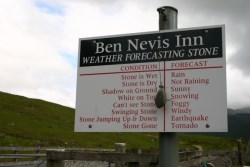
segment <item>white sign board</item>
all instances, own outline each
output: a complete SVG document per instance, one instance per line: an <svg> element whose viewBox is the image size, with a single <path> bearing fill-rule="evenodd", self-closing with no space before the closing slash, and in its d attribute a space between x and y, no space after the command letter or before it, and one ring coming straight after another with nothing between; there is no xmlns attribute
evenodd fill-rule
<svg viewBox="0 0 250 167"><path fill-rule="evenodd" d="M80 39L79 44L79 55L77 81L77 91L75 121L75 131L78 132L223 132L227 131L226 71L224 31L224 25L220 26L206 27L188 29L180 29L173 31L166 31L103 37L94 38ZM155 104L155 98L161 83L164 87L168 100L163 108L157 108Z"/></svg>

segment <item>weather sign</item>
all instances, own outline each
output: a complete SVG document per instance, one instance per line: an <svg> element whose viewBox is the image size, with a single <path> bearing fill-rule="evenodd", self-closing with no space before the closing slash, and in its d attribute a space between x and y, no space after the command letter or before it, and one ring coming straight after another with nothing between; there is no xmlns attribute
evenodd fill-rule
<svg viewBox="0 0 250 167"><path fill-rule="evenodd" d="M172 31L160 31L143 33L101 37L85 38L79 40L79 51L77 81L77 91L75 121L75 131L78 132L223 132L227 131L226 71L225 50L225 29L223 24L219 26L215 26L186 29L180 29ZM159 100L163 102L163 106L156 106L156 96L161 90L165 97Z"/></svg>

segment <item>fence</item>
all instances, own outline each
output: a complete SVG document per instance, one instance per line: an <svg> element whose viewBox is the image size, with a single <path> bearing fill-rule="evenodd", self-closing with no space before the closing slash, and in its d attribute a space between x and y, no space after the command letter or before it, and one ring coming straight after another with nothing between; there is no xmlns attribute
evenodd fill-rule
<svg viewBox="0 0 250 167"><path fill-rule="evenodd" d="M113 166L117 166L121 167L126 166L126 167L135 166L158 166L158 150L151 151L141 150L126 150L123 145L120 143L117 144L115 149L94 149L72 148L63 149L59 148L55 149L54 148L34 147L0 147L0 165L7 161L17 162L21 163L24 161L33 161L39 163L43 162L45 167L45 163L47 163L47 167L52 167L71 166L65 164L65 160L74 161L84 161L107 162L109 167ZM238 164L237 152L227 152L223 151L219 152L209 152L201 151L195 150L197 151L187 151L179 152L179 155L181 163L181 167L194 167L193 163L200 167L202 163L207 162L211 162L216 163L216 159L220 159L221 162L221 157L227 157L227 166L229 163L229 159L231 164ZM210 158L204 158L204 156L208 157ZM1 166L7 166L6 164ZM221 164L219 166L223 166Z"/></svg>
<svg viewBox="0 0 250 167"><path fill-rule="evenodd" d="M45 158L46 156L46 148L38 147L0 147L0 160L1 162L4 158L5 160L6 161L12 159L12 161L16 162L20 160L21 159L28 159L39 160L41 158Z"/></svg>
<svg viewBox="0 0 250 167"><path fill-rule="evenodd" d="M20 162L17 164L24 164L23 160L24 161L33 161L38 163L42 162L47 161L49 165L57 164L53 166L62 166L64 160L92 161L105 161L109 164L121 164L120 166L125 164L128 166L142 164L147 164L151 166L158 164L158 150L138 150L136 149L126 150L126 146L121 143L117 143L115 149L94 149L74 148L70 148L64 149L58 148L32 147L0 147L0 166L5 162ZM203 153L199 151L185 151L179 153L180 157L180 160L188 160L201 155Z"/></svg>

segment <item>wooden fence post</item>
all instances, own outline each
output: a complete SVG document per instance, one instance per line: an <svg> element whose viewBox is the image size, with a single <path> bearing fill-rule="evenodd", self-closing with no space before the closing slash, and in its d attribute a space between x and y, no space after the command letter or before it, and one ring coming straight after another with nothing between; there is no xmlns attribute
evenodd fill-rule
<svg viewBox="0 0 250 167"><path fill-rule="evenodd" d="M240 138L238 141L237 139L238 153L238 161L239 165L244 165L243 152L242 141Z"/></svg>
<svg viewBox="0 0 250 167"><path fill-rule="evenodd" d="M141 163L140 165L140 162L126 162L128 163L128 167L140 167ZM139 149L134 149L130 151L132 151L132 153L142 154L140 153L143 152Z"/></svg>
<svg viewBox="0 0 250 167"><path fill-rule="evenodd" d="M115 143L115 152L120 153L126 153L126 143ZM116 162L115 165L115 167L122 167L126 164L120 162Z"/></svg>
<svg viewBox="0 0 250 167"><path fill-rule="evenodd" d="M18 150L17 147L15 147L14 152L14 154L18 154ZM14 162L17 162L19 159L18 158L14 158Z"/></svg>
<svg viewBox="0 0 250 167"><path fill-rule="evenodd" d="M126 143L115 143L115 152L122 153L126 153Z"/></svg>
<svg viewBox="0 0 250 167"><path fill-rule="evenodd" d="M41 153L40 152L40 148L39 146L35 152L37 154ZM38 156L37 156L35 157L35 161L37 161L41 158Z"/></svg>
<svg viewBox="0 0 250 167"><path fill-rule="evenodd" d="M64 167L64 161L60 159L60 160L54 158L54 151L66 151L63 149L54 149L50 150L47 150L47 160L46 167Z"/></svg>

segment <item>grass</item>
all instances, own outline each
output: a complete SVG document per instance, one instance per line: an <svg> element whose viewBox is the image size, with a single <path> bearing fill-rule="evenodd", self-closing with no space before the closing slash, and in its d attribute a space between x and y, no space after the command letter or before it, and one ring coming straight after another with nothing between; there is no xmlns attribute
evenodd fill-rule
<svg viewBox="0 0 250 167"><path fill-rule="evenodd" d="M73 147L96 148L114 148L114 143L123 142L127 144L127 148L154 149L158 149L159 145L158 133L74 133L74 109L56 104L36 99L32 99L20 96L0 92L0 146L36 146L40 145L46 147ZM231 150L236 144L235 139L200 135L186 134L179 134L180 149L194 149L194 145L200 145L206 150Z"/></svg>

